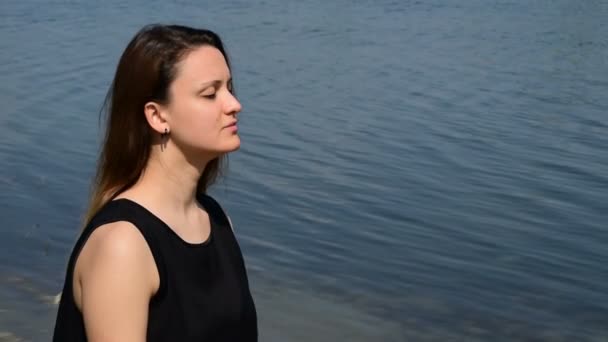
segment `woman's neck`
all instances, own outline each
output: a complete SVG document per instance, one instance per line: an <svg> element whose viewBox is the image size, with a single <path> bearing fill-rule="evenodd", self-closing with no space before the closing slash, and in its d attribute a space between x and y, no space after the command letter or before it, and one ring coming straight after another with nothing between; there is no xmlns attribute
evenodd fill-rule
<svg viewBox="0 0 608 342"><path fill-rule="evenodd" d="M142 175L135 185L126 191L123 195L134 199L152 208L157 208L165 210L170 210L174 213L182 213L187 214L193 210L198 208L198 204L196 200L197 189L197 185L204 168L211 159L200 160L194 165L190 162L173 146L174 151L165 148L162 152L159 147L154 146L145 169Z"/></svg>

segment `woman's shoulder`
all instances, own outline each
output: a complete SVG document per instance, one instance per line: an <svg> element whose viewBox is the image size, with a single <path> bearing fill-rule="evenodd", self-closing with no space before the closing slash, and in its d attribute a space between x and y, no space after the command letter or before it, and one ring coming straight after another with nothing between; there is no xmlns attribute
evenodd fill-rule
<svg viewBox="0 0 608 342"><path fill-rule="evenodd" d="M88 321L94 323L94 330L101 334L103 330L118 318L122 322L130 322L138 328L145 327L145 314L150 299L157 291L159 287L159 276L156 270L154 259L143 237L138 230L132 223L124 221L117 221L102 225L92 233L77 262L76 273L79 285L74 292L82 312L88 316ZM133 327L123 326L124 332L129 331L134 334Z"/></svg>
<svg viewBox="0 0 608 342"><path fill-rule="evenodd" d="M146 241L139 230L132 222L120 220L122 221L115 221L103 224L97 227L90 235L87 242L88 247L96 253L105 256L117 258L127 258L136 256L146 250Z"/></svg>
<svg viewBox="0 0 608 342"><path fill-rule="evenodd" d="M200 203L207 209L205 210L211 211L210 213L226 223L233 231L234 229L230 218L226 211L215 198L207 193L199 193L197 198Z"/></svg>
<svg viewBox="0 0 608 342"><path fill-rule="evenodd" d="M98 227L90 236L86 244L83 248L79 261L91 264L83 269L98 269L102 265L110 269L114 268L119 269L130 269L135 272L140 272L142 265L150 264L153 259L152 255L144 238L139 230L135 227L133 223L125 221L115 221Z"/></svg>
<svg viewBox="0 0 608 342"><path fill-rule="evenodd" d="M112 201L105 204L92 218L85 228L74 250L74 267L80 275L82 269L85 273L90 269L99 269L104 266L109 269L121 267L140 267L144 265L154 265L154 258L148 241L138 221L132 219L133 207L120 205L124 201Z"/></svg>

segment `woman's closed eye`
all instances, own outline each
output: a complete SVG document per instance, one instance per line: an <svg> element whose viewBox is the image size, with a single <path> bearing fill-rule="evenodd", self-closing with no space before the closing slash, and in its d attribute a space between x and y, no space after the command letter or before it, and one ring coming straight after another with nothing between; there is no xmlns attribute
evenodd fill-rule
<svg viewBox="0 0 608 342"><path fill-rule="evenodd" d="M202 91L200 95L205 98L210 99L215 99L216 97L216 92L217 91L209 89L211 90Z"/></svg>

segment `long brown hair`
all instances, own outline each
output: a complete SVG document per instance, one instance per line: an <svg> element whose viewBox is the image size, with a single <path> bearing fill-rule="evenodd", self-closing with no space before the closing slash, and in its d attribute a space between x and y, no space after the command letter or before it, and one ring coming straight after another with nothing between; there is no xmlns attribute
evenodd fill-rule
<svg viewBox="0 0 608 342"><path fill-rule="evenodd" d="M106 96L102 110L107 116L105 136L92 185L89 205L84 217L84 224L88 223L98 210L120 193L134 185L140 177L149 159L154 133L148 124L143 111L145 103L152 101L165 104L169 101L169 88L176 75L176 64L182 60L189 51L204 45L215 46L224 56L230 69L229 60L219 36L210 30L200 29L177 25L164 25L154 24L143 27L130 41L120 59L110 88ZM217 179L221 175L226 161L224 155L208 162L198 182L197 193L205 192Z"/></svg>

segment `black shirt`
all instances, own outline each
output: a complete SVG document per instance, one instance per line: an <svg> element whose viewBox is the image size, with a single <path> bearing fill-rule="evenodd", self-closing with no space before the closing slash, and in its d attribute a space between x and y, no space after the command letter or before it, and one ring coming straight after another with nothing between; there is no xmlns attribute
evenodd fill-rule
<svg viewBox="0 0 608 342"><path fill-rule="evenodd" d="M90 235L98 226L117 221L128 221L137 227L145 239L153 255L160 278L160 287L150 301L146 341L150 342L171 341L258 341L256 308L250 292L246 270L241 251L227 218L220 206L211 196L200 194L198 200L208 213L211 225L210 237L205 242L198 244L188 243L178 236L166 223L142 206L128 199L115 199L102 207L85 228L76 243L69 259L64 285L55 325L53 341L60 342L87 341L82 314L74 302L72 281L76 259Z"/></svg>

